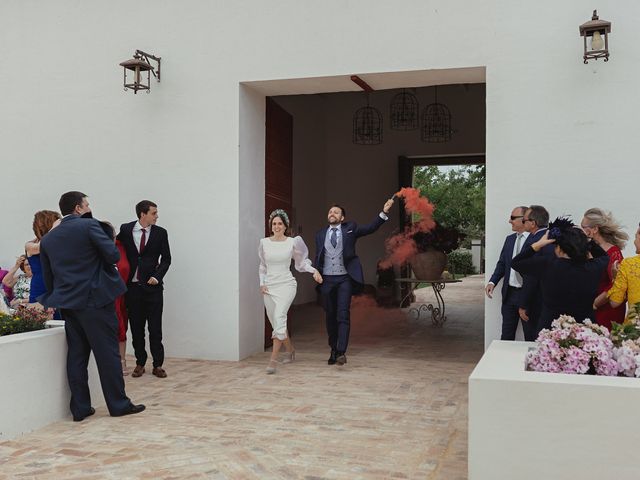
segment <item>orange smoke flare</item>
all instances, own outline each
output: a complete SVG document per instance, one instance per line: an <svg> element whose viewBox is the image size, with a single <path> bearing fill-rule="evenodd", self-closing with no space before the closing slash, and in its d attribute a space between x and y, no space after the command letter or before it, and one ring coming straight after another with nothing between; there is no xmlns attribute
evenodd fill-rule
<svg viewBox="0 0 640 480"><path fill-rule="evenodd" d="M394 195L397 197L403 198L405 203L405 209L407 213L418 216L418 220L405 227L404 231L392 236L385 241L386 258L380 262L380 267L384 269L394 266L400 265L411 259L417 253L417 246L413 239L413 235L418 232L427 232L433 229L437 225L433 219L433 212L435 207L427 198L420 195L420 191L414 188L404 187Z"/></svg>

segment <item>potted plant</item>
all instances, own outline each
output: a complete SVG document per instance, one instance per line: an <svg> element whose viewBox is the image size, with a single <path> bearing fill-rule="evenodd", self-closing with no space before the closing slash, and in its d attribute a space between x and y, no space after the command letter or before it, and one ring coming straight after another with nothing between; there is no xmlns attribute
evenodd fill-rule
<svg viewBox="0 0 640 480"><path fill-rule="evenodd" d="M435 280L440 279L447 264L447 254L458 248L465 236L455 228L451 228L436 224L435 228L427 232L423 232L419 231L413 234L412 238L416 245L417 253L411 258L410 263L414 274L417 279L430 280Z"/></svg>

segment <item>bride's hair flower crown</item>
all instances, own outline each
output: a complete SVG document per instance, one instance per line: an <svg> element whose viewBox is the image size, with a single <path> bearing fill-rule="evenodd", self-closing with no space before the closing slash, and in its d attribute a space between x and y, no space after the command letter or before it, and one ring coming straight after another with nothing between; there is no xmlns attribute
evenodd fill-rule
<svg viewBox="0 0 640 480"><path fill-rule="evenodd" d="M286 212L282 209L277 209L273 211L272 211L269 217L269 224L271 224L275 216L276 217L277 216L283 219L284 222L286 227L289 228L290 224L289 218Z"/></svg>

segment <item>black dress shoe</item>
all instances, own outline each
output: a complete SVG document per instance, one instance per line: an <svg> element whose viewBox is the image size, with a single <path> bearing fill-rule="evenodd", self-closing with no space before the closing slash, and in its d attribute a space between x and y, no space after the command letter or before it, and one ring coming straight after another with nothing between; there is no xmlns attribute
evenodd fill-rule
<svg viewBox="0 0 640 480"><path fill-rule="evenodd" d="M337 352L334 350L332 350L329 358L327 362L329 364L327 365L332 365L336 364Z"/></svg>
<svg viewBox="0 0 640 480"><path fill-rule="evenodd" d="M346 364L347 362L346 355L343 353L338 353L336 357L336 364L340 366Z"/></svg>
<svg viewBox="0 0 640 480"><path fill-rule="evenodd" d="M95 414L95 409L92 407L90 407L90 409L88 413L84 416L80 417L75 417L74 415L73 420L74 422L78 422L82 421L86 418Z"/></svg>
<svg viewBox="0 0 640 480"><path fill-rule="evenodd" d="M142 404L136 405L132 404L129 408L122 413L115 415L111 415L114 416L122 416L140 413L140 412L144 411L146 407Z"/></svg>

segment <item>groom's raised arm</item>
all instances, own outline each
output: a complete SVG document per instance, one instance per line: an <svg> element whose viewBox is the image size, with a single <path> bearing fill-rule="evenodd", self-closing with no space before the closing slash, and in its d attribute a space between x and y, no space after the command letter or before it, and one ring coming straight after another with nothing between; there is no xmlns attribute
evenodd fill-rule
<svg viewBox="0 0 640 480"><path fill-rule="evenodd" d="M390 210L394 203L394 199L390 199L385 202L382 210L370 224L362 226L357 226L355 233L357 237L365 236L373 233L379 229L388 219L388 214Z"/></svg>

